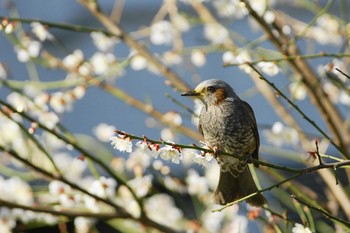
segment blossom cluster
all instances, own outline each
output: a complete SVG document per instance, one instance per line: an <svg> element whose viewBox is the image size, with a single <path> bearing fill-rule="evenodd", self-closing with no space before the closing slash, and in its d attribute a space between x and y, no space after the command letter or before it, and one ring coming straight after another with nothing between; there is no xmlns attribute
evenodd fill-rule
<svg viewBox="0 0 350 233"><path fill-rule="evenodd" d="M158 155L162 159L166 161L170 161L178 165L183 158L182 148L175 145L175 143L167 141L168 142L160 142L154 143L147 141L147 137L142 141L138 141L136 144L137 147L146 154L149 151L153 158L158 158ZM117 133L119 134L110 138L111 143L114 148L122 152L128 152L128 153L132 152L132 139L125 134L121 134ZM201 153L191 152L193 153L187 151L186 156L190 157L194 163L199 164L206 168L213 157L207 153ZM207 147L203 149L209 149Z"/></svg>

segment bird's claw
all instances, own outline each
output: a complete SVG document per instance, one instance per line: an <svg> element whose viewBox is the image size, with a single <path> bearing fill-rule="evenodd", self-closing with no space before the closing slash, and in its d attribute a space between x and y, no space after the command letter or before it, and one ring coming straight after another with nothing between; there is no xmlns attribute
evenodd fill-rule
<svg viewBox="0 0 350 233"><path fill-rule="evenodd" d="M244 159L243 160L245 165L250 164L254 163L253 162L253 159L251 155L246 155Z"/></svg>
<svg viewBox="0 0 350 233"><path fill-rule="evenodd" d="M221 154L221 150L216 146L211 147L213 148L209 148L213 150L213 157L216 158Z"/></svg>

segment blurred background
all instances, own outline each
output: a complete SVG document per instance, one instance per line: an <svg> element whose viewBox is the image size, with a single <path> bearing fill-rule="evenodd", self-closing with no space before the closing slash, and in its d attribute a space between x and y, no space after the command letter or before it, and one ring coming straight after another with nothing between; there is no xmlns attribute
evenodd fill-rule
<svg viewBox="0 0 350 233"><path fill-rule="evenodd" d="M165 193L175 200L176 205L186 213L193 229L198 226L198 232L214 232L219 229L223 232L279 232L268 214L260 223L252 221L244 229L234 228L241 220L228 220L226 225L211 227L204 224L209 217L197 213L208 213L207 195L187 192L185 197L178 191L190 183L186 178L194 168L196 176L195 183L200 183L197 178L217 177L216 173L192 164L180 166L167 161L163 164L169 171L159 175L154 160L146 165L142 164L142 172L128 164L136 153L121 153L113 149L108 138L113 128L135 135L156 139L160 138L182 144L198 144L199 135L181 133L180 126L197 132L197 119L187 108L198 111L199 107L191 98L180 97L183 88L172 84L166 76L122 40L94 34L90 31L109 31L80 1L62 0L37 0L33 1L1 0L0 5L2 32L0 36L0 99L18 108L22 103L11 94L19 90L37 101L48 95L45 104L59 118L51 125L54 130L58 123L60 130L64 129L76 136L86 148L117 171L127 180L143 177L149 173L158 178L142 198L148 199L159 193ZM333 162L342 157L341 153L275 91L270 88L265 90L274 94L288 114L299 124L301 131L286 124L286 119L281 119L276 112L277 107L270 104L258 87L259 79L241 63L248 61L257 61L257 66L267 78L311 119L332 138L324 117L311 101L301 77L295 74L281 53L273 44L259 25L238 0L199 1L199 6L190 1L157 0L147 1L130 0L118 1L100 0L99 5L101 11L113 22L119 25L141 45L182 79L188 88L193 88L201 81L214 78L224 80L232 86L240 97L251 105L255 112L261 139L260 158L264 161L299 168L312 165L308 159L315 149L315 139L319 139L321 152L326 161ZM284 24L283 31L299 47L301 55L313 55L307 61L319 81L315 88L322 88L337 108L344 121L344 131L349 132L349 79L334 70L338 68L348 75L349 42L348 1L307 1L275 0L267 1L249 0L253 7L270 26L275 22ZM316 229L318 221L322 222L322 233L341 228L330 221L323 222L321 214L315 215L315 223L305 216L296 201L290 200L291 188L284 185L279 191L266 193L266 197L279 212L292 209L290 216L294 220L286 223L284 228L295 232L307 232L302 225L298 231L295 222L300 222L307 228ZM340 204L332 198L323 178L315 172L308 176L304 176L290 183L311 199L319 201L328 210L340 218L346 218L346 211L342 210ZM40 40L38 53L24 61L20 51L26 39L39 41L31 23L39 20L54 39ZM130 98L110 92L98 85L75 85L73 81L80 79L74 69L84 66L94 78L128 94ZM263 187L275 184L280 178L269 167L257 171ZM209 28L208 17L197 14L205 9L217 20L222 27ZM233 212L245 218L256 209L233 207L227 215ZM82 154L80 150L72 152L69 142L62 151L77 159ZM349 192L348 174L342 170L338 178ZM71 99L58 98L61 93L69 92L76 86L83 87L72 94ZM146 110L141 111L133 106L134 98L141 101ZM16 29L11 32L7 23L6 16L13 20ZM211 192L216 182L210 178L205 187ZM162 117L152 117L146 109L159 111ZM81 175L90 175L95 171L90 167L82 171ZM29 183L34 187L43 180L30 179ZM3 158L4 166L13 167L13 163ZM35 130L30 122L24 122L25 127ZM271 29L278 39L282 33ZM231 48L222 36L234 43ZM308 142L303 141L299 134L305 134ZM168 177L174 178L173 182L163 181ZM258 62L276 59L268 64ZM171 18L170 14L176 15L178 22ZM103 175L108 175L107 171L97 170ZM290 173L281 172L282 179ZM52 157L56 157L56 150L52 149ZM229 218L222 213L221 220ZM57 95L58 102L51 101ZM107 68L99 74L97 70ZM5 171L7 178L11 172ZM107 46L106 51L100 47Z"/></svg>

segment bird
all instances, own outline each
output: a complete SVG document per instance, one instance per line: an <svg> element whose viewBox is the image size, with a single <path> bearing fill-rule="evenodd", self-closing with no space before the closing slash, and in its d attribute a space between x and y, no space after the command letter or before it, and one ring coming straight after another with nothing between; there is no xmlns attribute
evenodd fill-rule
<svg viewBox="0 0 350 233"><path fill-rule="evenodd" d="M235 201L253 193L258 193L245 201L250 205L259 207L266 203L265 197L259 192L248 167L247 163L253 159L250 158L258 159L259 153L260 140L255 116L253 110L249 104L238 97L234 90L230 85L223 81L218 79L209 79L198 84L195 89L182 93L181 96L192 96L198 98L203 104L199 117L199 132L203 135L205 144L214 151L214 156L220 168L220 175L218 185L214 194L214 200L217 204L224 205ZM241 160L227 154L240 156L245 159Z"/></svg>

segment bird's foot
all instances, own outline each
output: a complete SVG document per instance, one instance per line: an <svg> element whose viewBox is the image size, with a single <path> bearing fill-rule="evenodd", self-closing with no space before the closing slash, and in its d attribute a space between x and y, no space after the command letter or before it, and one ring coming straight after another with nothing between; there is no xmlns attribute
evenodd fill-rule
<svg viewBox="0 0 350 233"><path fill-rule="evenodd" d="M253 162L253 159L251 155L246 155L243 160L243 161L245 165L250 164L254 163Z"/></svg>
<svg viewBox="0 0 350 233"><path fill-rule="evenodd" d="M213 149L213 156L215 159L221 154L221 150L216 146L212 146L214 147L209 147L212 151Z"/></svg>

